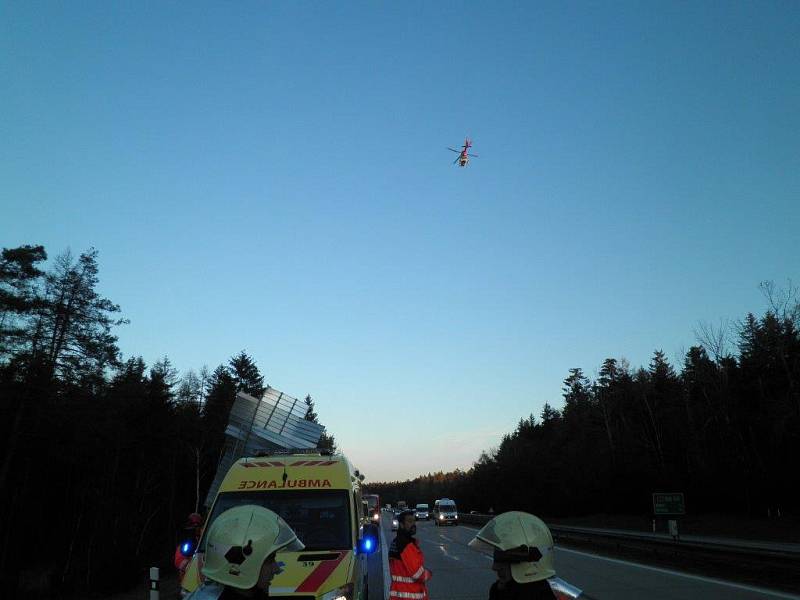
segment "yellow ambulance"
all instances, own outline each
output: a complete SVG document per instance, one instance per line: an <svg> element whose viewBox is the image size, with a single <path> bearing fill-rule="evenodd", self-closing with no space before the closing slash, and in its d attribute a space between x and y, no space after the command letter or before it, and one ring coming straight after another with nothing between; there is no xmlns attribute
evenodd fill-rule
<svg viewBox="0 0 800 600"><path fill-rule="evenodd" d="M284 571L273 579L269 591L270 597L300 600L368 600L367 557L378 549L380 536L376 526L367 525L361 495L361 482L363 478L345 457L317 451L313 453L266 454L251 458L242 458L234 463L223 480L210 511L205 530L181 584L184 595L195 590L204 579L201 573L208 525L223 512L235 506L254 504L266 507L284 518L305 546L304 551L279 553L278 560L285 563Z"/></svg>

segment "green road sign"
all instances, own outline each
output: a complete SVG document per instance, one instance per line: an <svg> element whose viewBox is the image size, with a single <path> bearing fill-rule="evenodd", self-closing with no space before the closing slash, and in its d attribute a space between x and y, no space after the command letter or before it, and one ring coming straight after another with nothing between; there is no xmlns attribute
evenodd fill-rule
<svg viewBox="0 0 800 600"><path fill-rule="evenodd" d="M685 515L684 493L653 493L653 510L655 515Z"/></svg>

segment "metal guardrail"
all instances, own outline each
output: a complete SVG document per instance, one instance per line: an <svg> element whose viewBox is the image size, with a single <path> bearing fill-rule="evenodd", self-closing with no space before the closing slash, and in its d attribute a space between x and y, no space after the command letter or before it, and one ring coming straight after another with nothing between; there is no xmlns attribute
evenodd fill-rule
<svg viewBox="0 0 800 600"><path fill-rule="evenodd" d="M494 515L486 515L471 513L464 513L458 512L459 523L464 523L482 525L486 524Z"/></svg>
<svg viewBox="0 0 800 600"><path fill-rule="evenodd" d="M555 526L550 528L557 544L588 549L597 553L631 557L649 564L663 565L682 570L696 570L705 575L713 575L746 583L753 583L797 593L797 578L800 571L800 552L787 548L768 548L715 540L679 539L662 538L635 532L589 530L577 527Z"/></svg>
<svg viewBox="0 0 800 600"><path fill-rule="evenodd" d="M613 542L618 546L634 546L639 549L652 548L661 548L683 553L700 552L738 556L744 558L791 563L796 563L800 573L800 550L769 548L721 542L716 540L707 541L674 539L635 532L590 529L558 525L549 527L556 541L605 542ZM467 513L459 513L459 522L480 525L487 523L495 515L487 515Z"/></svg>
<svg viewBox="0 0 800 600"><path fill-rule="evenodd" d="M746 556L757 556L761 558L784 559L792 559L800 561L800 550L762 547L753 545L742 545L714 540L682 539L674 539L647 534L641 534L636 532L587 529L568 526L555 526L550 528L556 538L570 539L578 538L587 541L600 538L612 540L631 541L674 549L691 549L721 552Z"/></svg>

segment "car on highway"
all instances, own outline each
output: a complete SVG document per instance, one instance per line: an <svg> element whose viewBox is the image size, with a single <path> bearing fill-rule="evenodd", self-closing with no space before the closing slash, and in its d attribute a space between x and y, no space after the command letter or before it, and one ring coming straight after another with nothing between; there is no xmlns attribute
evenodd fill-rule
<svg viewBox="0 0 800 600"><path fill-rule="evenodd" d="M417 504L415 508L415 520L430 520L430 513L428 504L423 503L421 504Z"/></svg>
<svg viewBox="0 0 800 600"><path fill-rule="evenodd" d="M435 501L433 515L434 522L436 526L449 525L458 525L458 514L456 504L452 499L444 498Z"/></svg>
<svg viewBox="0 0 800 600"><path fill-rule="evenodd" d="M378 524L380 523L381 514L380 505L380 497L376 494L364 494L362 497L367 504L367 517L368 521Z"/></svg>

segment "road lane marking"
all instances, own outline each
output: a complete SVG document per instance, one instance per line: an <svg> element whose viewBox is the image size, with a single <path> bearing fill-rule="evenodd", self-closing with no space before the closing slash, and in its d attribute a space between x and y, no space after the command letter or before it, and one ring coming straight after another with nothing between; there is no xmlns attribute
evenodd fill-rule
<svg viewBox="0 0 800 600"><path fill-rule="evenodd" d="M671 575L704 582L758 593L780 598L791 600L800 600L800 596L785 593L749 585L734 583L719 579L684 573L677 571L650 566L624 560L606 557L594 554L566 548L560 546L556 546L557 550L580 555L600 560L643 569L664 574Z"/></svg>
<svg viewBox="0 0 800 600"><path fill-rule="evenodd" d="M457 561L461 561L460 557L454 556L456 555L449 554L444 544L439 543L435 541L422 539L418 541L433 545L441 551L444 556L452 559Z"/></svg>

